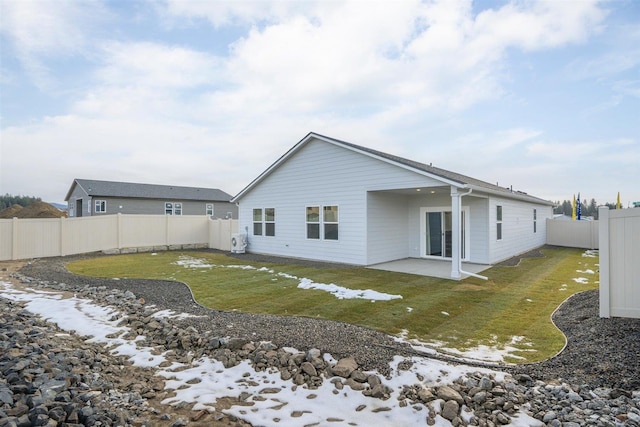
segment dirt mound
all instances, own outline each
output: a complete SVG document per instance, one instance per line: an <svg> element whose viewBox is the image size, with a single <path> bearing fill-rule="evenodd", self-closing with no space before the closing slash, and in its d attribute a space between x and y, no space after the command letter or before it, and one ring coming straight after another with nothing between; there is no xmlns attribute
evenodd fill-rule
<svg viewBox="0 0 640 427"><path fill-rule="evenodd" d="M16 216L17 212L23 209L22 205L15 204L11 206L0 211L0 219L8 219L12 218Z"/></svg>
<svg viewBox="0 0 640 427"><path fill-rule="evenodd" d="M15 205L0 212L0 218L56 218L65 217L66 213L45 202L38 201L26 207L20 207L19 205ZM6 211L7 215L9 216L4 216ZM14 210L11 212L7 212L10 210Z"/></svg>

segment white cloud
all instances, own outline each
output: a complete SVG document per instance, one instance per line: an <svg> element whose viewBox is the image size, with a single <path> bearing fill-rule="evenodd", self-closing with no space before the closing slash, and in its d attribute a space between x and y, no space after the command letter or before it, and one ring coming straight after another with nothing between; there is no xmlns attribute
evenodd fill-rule
<svg viewBox="0 0 640 427"><path fill-rule="evenodd" d="M8 38L11 42L14 54L18 57L24 68L32 77L38 86L46 88L54 84L50 68L46 65L46 58L62 57L79 54L88 46L87 34L92 33L94 26L110 13L97 2L75 1L71 0L62 2L48 1L21 1L1 0L2 14L0 30L3 36Z"/></svg>
<svg viewBox="0 0 640 427"><path fill-rule="evenodd" d="M207 36L216 37L218 30L236 36L225 57L211 52L206 37L193 44L144 38L124 30L113 37L100 27L104 9L99 3L7 2L12 8L3 20L3 34L25 50L20 59L38 81L56 75L47 59L82 54L91 60L82 86L65 88L72 96L69 109L25 127L3 127L2 177L9 192L43 194L37 183L25 189L17 165L30 161L42 181L57 181L56 193L64 195L74 177L215 186L234 194L310 130L423 161L493 182L515 175L511 183L528 192L545 195L530 186L524 171L549 175L557 158L577 149L603 154L599 142L584 142L576 147L557 140L537 124L499 122L478 131L459 115L484 101L502 98L507 90L504 77L512 71L508 62L511 50L530 52L582 43L591 33L600 31L605 14L596 2L515 2L477 13L470 1L334 2L209 2L172 0L155 4L173 27L162 36L169 38L181 25L196 33L201 25L209 26ZM619 92L637 94L637 82L619 79ZM430 127L440 130L439 138L432 138ZM621 61L618 70L634 67ZM92 76L91 85L86 85L86 75ZM618 148L627 155L632 148ZM59 167L63 151L65 167Z"/></svg>
<svg viewBox="0 0 640 427"><path fill-rule="evenodd" d="M220 65L219 59L206 53L178 46L169 46L147 42L135 42L131 43L111 42L104 46L103 60L105 64L96 74L100 81L108 85L127 86L142 86L167 90L190 88L201 85L211 85L220 81L218 69Z"/></svg>

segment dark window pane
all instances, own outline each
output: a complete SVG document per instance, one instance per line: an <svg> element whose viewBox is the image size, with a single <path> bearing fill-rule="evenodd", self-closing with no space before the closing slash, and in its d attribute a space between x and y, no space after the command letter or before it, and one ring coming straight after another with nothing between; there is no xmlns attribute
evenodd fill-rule
<svg viewBox="0 0 640 427"><path fill-rule="evenodd" d="M497 226L497 240L501 240L502 238L502 223L498 223Z"/></svg>
<svg viewBox="0 0 640 427"><path fill-rule="evenodd" d="M310 239L319 239L320 237L320 228L319 224L307 224L307 238Z"/></svg>
<svg viewBox="0 0 640 427"><path fill-rule="evenodd" d="M265 223L265 236L275 236L275 223Z"/></svg>
<svg viewBox="0 0 640 427"><path fill-rule="evenodd" d="M262 235L262 223L254 223L253 226L253 234L256 235Z"/></svg>
<svg viewBox="0 0 640 427"><path fill-rule="evenodd" d="M324 239L329 240L338 240L338 224L324 224Z"/></svg>

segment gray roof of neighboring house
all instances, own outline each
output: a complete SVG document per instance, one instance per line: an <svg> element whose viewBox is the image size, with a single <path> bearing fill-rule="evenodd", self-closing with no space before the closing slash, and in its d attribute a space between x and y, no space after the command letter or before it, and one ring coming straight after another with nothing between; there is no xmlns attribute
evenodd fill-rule
<svg viewBox="0 0 640 427"><path fill-rule="evenodd" d="M68 201L76 185L81 187L87 194L93 197L141 198L148 199L177 200L208 201L214 201L229 202L232 196L225 192L218 189L163 185L148 184L81 179L75 179L66 196L65 201Z"/></svg>
<svg viewBox="0 0 640 427"><path fill-rule="evenodd" d="M516 191L457 173L383 152L322 135L312 132L310 132L293 147L239 193L232 199L235 201L256 184L260 181L287 158L312 139L318 139L354 150L361 153L382 159L391 163L404 166L419 171L424 172L431 176L445 180L462 187L473 188L495 194L500 194L506 197L519 199L537 203L552 205L552 202L532 196L520 191Z"/></svg>

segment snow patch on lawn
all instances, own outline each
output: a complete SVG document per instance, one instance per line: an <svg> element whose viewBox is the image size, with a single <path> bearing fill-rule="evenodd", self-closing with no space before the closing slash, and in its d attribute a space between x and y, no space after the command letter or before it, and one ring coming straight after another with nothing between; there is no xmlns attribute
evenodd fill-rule
<svg viewBox="0 0 640 427"><path fill-rule="evenodd" d="M402 299L402 295L396 295L383 293L369 289L362 290L358 289L351 289L333 284L318 283L306 278L300 278L294 275L282 272L277 273L273 270L265 267L258 268L248 265L223 265L207 264L204 259L199 259L187 256L182 256L174 264L182 266L186 268L227 268L247 270L254 270L258 272L266 273L289 279L297 280L299 283L297 287L300 289L309 289L327 291L339 299L364 299L372 301L386 301L396 299ZM276 276L272 281L278 280Z"/></svg>

